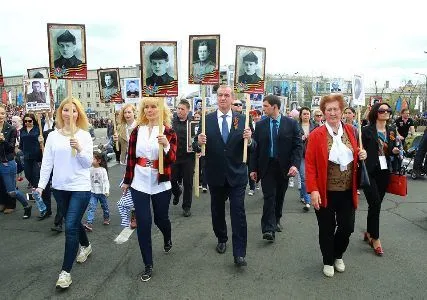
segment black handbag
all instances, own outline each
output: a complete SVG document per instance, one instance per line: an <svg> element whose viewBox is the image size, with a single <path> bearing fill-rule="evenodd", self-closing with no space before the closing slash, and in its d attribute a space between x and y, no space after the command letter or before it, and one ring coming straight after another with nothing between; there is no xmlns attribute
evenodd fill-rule
<svg viewBox="0 0 427 300"><path fill-rule="evenodd" d="M358 187L361 188L365 188L370 186L370 182L366 166L364 161L359 161L358 173L358 180L359 178Z"/></svg>

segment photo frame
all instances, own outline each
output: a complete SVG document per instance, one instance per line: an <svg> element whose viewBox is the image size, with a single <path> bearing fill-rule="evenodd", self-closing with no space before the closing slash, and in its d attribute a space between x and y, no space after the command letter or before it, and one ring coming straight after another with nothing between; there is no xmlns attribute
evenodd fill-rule
<svg viewBox="0 0 427 300"><path fill-rule="evenodd" d="M50 79L87 79L86 41L85 25L79 24L60 24L48 23L47 25L48 43L49 59Z"/></svg>
<svg viewBox="0 0 427 300"><path fill-rule="evenodd" d="M174 109L175 105L175 97L166 97L165 100L165 105L169 107L170 109Z"/></svg>
<svg viewBox="0 0 427 300"><path fill-rule="evenodd" d="M220 35L189 35L189 48L188 83L191 84L212 85L219 84L220 76L219 70L220 66Z"/></svg>
<svg viewBox="0 0 427 300"><path fill-rule="evenodd" d="M123 98L125 99L125 103L138 104L141 98L141 79L137 77L134 78L125 78L124 81Z"/></svg>
<svg viewBox="0 0 427 300"><path fill-rule="evenodd" d="M292 113L293 110L298 110L298 101L290 101L289 105L289 109Z"/></svg>
<svg viewBox="0 0 427 300"><path fill-rule="evenodd" d="M366 106L365 99L365 94L364 81L362 76L358 75L354 75L352 83L353 106L354 105Z"/></svg>
<svg viewBox="0 0 427 300"><path fill-rule="evenodd" d="M1 56L0 58L0 87L3 87L4 86L4 82L3 75L2 67Z"/></svg>
<svg viewBox="0 0 427 300"><path fill-rule="evenodd" d="M194 139L197 134L200 123L199 121L187 121L187 152L194 152L192 148L192 143Z"/></svg>
<svg viewBox="0 0 427 300"><path fill-rule="evenodd" d="M35 68L27 69L27 74L29 79L34 79L49 78L49 68L47 67L38 67L40 68Z"/></svg>
<svg viewBox="0 0 427 300"><path fill-rule="evenodd" d="M257 109L262 111L263 107L263 101L264 95L262 94L250 94L251 111L252 110Z"/></svg>
<svg viewBox="0 0 427 300"><path fill-rule="evenodd" d="M178 96L178 76L177 53L177 41L140 41L140 48L141 72L141 83L143 96L151 97L174 97Z"/></svg>
<svg viewBox="0 0 427 300"><path fill-rule="evenodd" d="M260 47L237 45L236 48L235 67L234 82L234 87L237 92L263 94L265 89L264 85L265 81L265 70L266 52L266 48Z"/></svg>
<svg viewBox="0 0 427 300"><path fill-rule="evenodd" d="M198 111L202 112L202 107L203 99L200 97L194 97L192 103L192 110L193 114Z"/></svg>
<svg viewBox="0 0 427 300"><path fill-rule="evenodd" d="M382 96L370 96L370 106L372 106L377 103L381 103L383 102L382 100Z"/></svg>
<svg viewBox="0 0 427 300"><path fill-rule="evenodd" d="M34 79L29 79L24 81L25 101L25 110L28 112L47 112L51 111L51 104L50 93L49 78L36 78Z"/></svg>
<svg viewBox="0 0 427 300"><path fill-rule="evenodd" d="M98 81L99 92L100 98L102 103L108 103L112 102L119 103L123 102L121 92L120 82L119 69L117 68L111 68L107 69L97 69Z"/></svg>
<svg viewBox="0 0 427 300"><path fill-rule="evenodd" d="M282 96L278 96L281 102L281 108L280 110L282 114L286 115L287 113L287 109L288 97Z"/></svg>
<svg viewBox="0 0 427 300"><path fill-rule="evenodd" d="M320 106L320 104L321 96L313 96L312 99L311 105L311 109L319 108Z"/></svg>

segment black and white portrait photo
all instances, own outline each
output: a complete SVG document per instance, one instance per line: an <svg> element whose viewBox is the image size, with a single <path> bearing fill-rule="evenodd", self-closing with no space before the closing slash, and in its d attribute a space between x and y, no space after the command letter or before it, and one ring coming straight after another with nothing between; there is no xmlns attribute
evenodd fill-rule
<svg viewBox="0 0 427 300"><path fill-rule="evenodd" d="M131 103L135 104L139 102L140 98L141 92L140 78L125 78L124 81L124 95L125 103Z"/></svg>
<svg viewBox="0 0 427 300"><path fill-rule="evenodd" d="M294 101L290 102L290 111L298 110L298 103L297 101Z"/></svg>
<svg viewBox="0 0 427 300"><path fill-rule="evenodd" d="M178 92L177 51L177 42L140 42L141 63L143 91L146 96L177 96Z"/></svg>
<svg viewBox="0 0 427 300"><path fill-rule="evenodd" d="M313 96L312 99L311 106L312 110L314 108L318 108L320 105L321 96Z"/></svg>
<svg viewBox="0 0 427 300"><path fill-rule="evenodd" d="M63 79L86 79L87 75L86 53L85 25L69 24L48 24L49 64L51 71L50 75L52 79L62 78Z"/></svg>
<svg viewBox="0 0 427 300"><path fill-rule="evenodd" d="M189 84L207 84L211 85L219 83L219 61L220 35L190 35L189 40Z"/></svg>
<svg viewBox="0 0 427 300"><path fill-rule="evenodd" d="M39 78L37 79L44 78L49 78L49 68L45 67L39 67L41 68L37 68L27 69L28 78L31 79L32 79Z"/></svg>
<svg viewBox="0 0 427 300"><path fill-rule="evenodd" d="M197 135L198 129L200 125L199 121L187 121L187 152L193 152L192 143L196 135Z"/></svg>
<svg viewBox="0 0 427 300"><path fill-rule="evenodd" d="M266 52L265 48L248 46L236 45L236 54L235 63L236 67L235 78L235 85L238 91L249 93L264 93L264 86L263 82L265 77L265 62Z"/></svg>
<svg viewBox="0 0 427 300"><path fill-rule="evenodd" d="M352 104L354 105L358 105L365 106L365 92L363 82L363 77L358 75L354 75L352 84L353 90L353 99Z"/></svg>
<svg viewBox="0 0 427 300"><path fill-rule="evenodd" d="M196 112L201 112L202 110L202 102L203 102L202 98L198 97L194 97L193 100L193 115Z"/></svg>
<svg viewBox="0 0 427 300"><path fill-rule="evenodd" d="M38 78L34 79L31 79L24 81L25 88L26 110L29 111L49 111L50 109L49 79L47 78L43 78L39 79Z"/></svg>
<svg viewBox="0 0 427 300"><path fill-rule="evenodd" d="M167 106L171 109L173 109L175 105L174 106L175 101L175 97L166 97L166 103L165 101L166 106Z"/></svg>
<svg viewBox="0 0 427 300"><path fill-rule="evenodd" d="M105 103L114 102L121 102L121 93L120 84L119 71L116 67L111 69L101 69L97 70L98 74L98 83L101 101Z"/></svg>

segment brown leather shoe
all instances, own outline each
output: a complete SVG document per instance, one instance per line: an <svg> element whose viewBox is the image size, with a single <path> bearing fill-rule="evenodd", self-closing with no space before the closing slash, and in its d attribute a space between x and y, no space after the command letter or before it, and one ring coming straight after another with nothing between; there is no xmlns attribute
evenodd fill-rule
<svg viewBox="0 0 427 300"><path fill-rule="evenodd" d="M16 210L14 209L13 209L8 208L4 209L3 213L6 214L10 214L14 212Z"/></svg>

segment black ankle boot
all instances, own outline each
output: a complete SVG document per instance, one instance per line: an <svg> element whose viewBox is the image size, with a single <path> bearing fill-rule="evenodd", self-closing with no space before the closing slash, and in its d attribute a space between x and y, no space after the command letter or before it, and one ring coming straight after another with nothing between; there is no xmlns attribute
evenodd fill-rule
<svg viewBox="0 0 427 300"><path fill-rule="evenodd" d="M23 219L27 219L31 217L32 206L30 205L26 206L28 207L24 207L24 214Z"/></svg>

